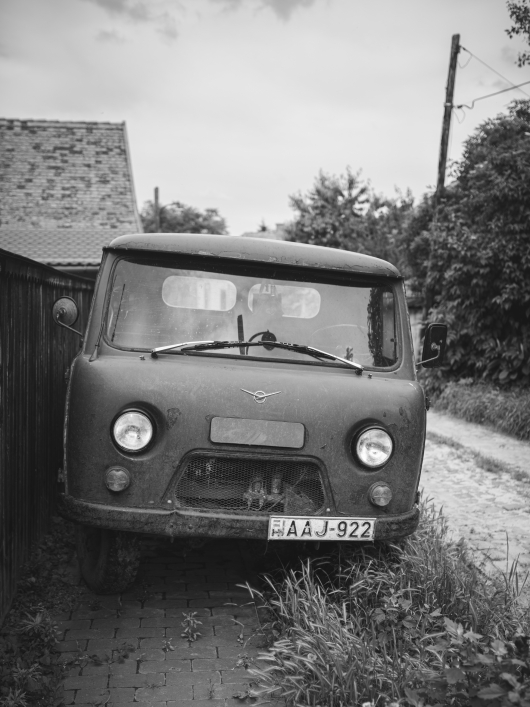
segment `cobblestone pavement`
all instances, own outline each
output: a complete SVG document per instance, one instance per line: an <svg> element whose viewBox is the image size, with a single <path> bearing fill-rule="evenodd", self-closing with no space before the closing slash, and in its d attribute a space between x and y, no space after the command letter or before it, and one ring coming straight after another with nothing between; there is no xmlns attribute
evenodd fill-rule
<svg viewBox="0 0 530 707"><path fill-rule="evenodd" d="M246 658L257 655L262 636L259 632L256 610L248 590L236 586L252 577L252 569L242 553L238 542L212 542L202 548L186 552L176 543L158 539L148 543L148 550L143 558L138 580L130 591L119 596L96 596L87 589L79 606L73 611L59 617L58 625L63 634L59 647L65 657L76 661L64 682L64 704L79 707L140 705L158 707L213 707L251 704L256 701L244 697L251 679L245 667ZM201 624L197 628L201 635L196 641L189 642L181 636L184 629L182 623L191 612Z"/></svg>
<svg viewBox="0 0 530 707"><path fill-rule="evenodd" d="M508 571L514 561L518 559L519 575L521 579L530 571L530 445L447 416L434 415L429 419L428 430L465 445L464 449L441 443L439 436L427 441L420 485L426 497L431 498L437 508L442 508L454 538L463 537L474 552L477 560L488 571ZM475 453L509 465L510 472L489 472L480 466ZM530 578L523 598L526 603L530 600Z"/></svg>

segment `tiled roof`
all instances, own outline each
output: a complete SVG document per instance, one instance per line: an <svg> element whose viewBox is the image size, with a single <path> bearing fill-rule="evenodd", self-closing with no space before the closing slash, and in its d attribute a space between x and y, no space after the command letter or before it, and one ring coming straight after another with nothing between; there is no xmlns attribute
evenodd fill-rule
<svg viewBox="0 0 530 707"><path fill-rule="evenodd" d="M101 258L101 249L112 239L122 234L142 231L136 207L133 180L124 123L71 122L0 119L0 248L52 265L98 265Z"/></svg>

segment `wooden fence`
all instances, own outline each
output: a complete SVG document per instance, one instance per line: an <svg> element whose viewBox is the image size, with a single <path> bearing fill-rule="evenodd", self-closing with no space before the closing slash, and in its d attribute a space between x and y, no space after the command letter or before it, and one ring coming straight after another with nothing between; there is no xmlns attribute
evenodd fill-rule
<svg viewBox="0 0 530 707"><path fill-rule="evenodd" d="M14 597L19 568L28 557L31 547L47 531L56 500L58 471L62 464L62 434L66 384L65 373L80 347L80 337L53 323L51 312L54 301L63 294L73 297L79 305L80 315L74 327L85 331L93 289L92 281L66 275L56 270L0 249L0 626Z"/></svg>

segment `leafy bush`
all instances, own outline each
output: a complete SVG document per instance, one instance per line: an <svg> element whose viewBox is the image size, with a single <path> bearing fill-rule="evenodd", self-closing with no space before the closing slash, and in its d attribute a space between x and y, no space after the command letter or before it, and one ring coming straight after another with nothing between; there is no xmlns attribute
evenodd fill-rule
<svg viewBox="0 0 530 707"><path fill-rule="evenodd" d="M267 653L262 654L251 672L259 685L251 691L254 696L284 698L289 705L342 707L358 705L439 705L499 707L515 693L518 700L509 704L530 705L530 663L528 657L528 617L518 606L515 567L502 584L484 575L472 565L464 544L448 542L444 517L424 505L422 523L416 535L406 540L401 547L351 550L309 562L275 577L268 577L262 597L269 612L268 628L273 641Z"/></svg>
<svg viewBox="0 0 530 707"><path fill-rule="evenodd" d="M436 400L436 410L445 411L468 421L481 424L486 423L502 431L513 435L523 440L530 440L530 389L519 391L506 391L490 384L480 383L474 384L472 380L465 379L457 383L449 383Z"/></svg>
<svg viewBox="0 0 530 707"><path fill-rule="evenodd" d="M444 368L424 374L432 389L439 392L444 382L470 377L476 380L485 380L507 387L512 384L530 386L530 100L512 102L508 114L485 121L466 142L462 160L454 168L455 178L436 210L427 231L420 230L408 245L410 264L417 278L423 279L431 321L445 321L450 327ZM427 272L414 260L416 249L427 261Z"/></svg>

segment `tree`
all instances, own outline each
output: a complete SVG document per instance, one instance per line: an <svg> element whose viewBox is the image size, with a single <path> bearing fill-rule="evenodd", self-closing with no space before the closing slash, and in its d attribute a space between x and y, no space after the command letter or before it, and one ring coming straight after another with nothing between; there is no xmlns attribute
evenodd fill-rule
<svg viewBox="0 0 530 707"><path fill-rule="evenodd" d="M448 188L446 198L440 205L430 228L430 249L426 284L434 294L434 306L431 319L445 320L450 325L451 334L447 352L447 363L442 373L445 379L468 377L486 379L501 384L517 383L530 385L530 101L513 101L507 114L485 121L466 142L463 157L456 169L456 179Z"/></svg>
<svg viewBox="0 0 530 707"><path fill-rule="evenodd" d="M507 4L508 11L513 24L510 29L506 30L507 34L511 39L515 36L523 36L530 46L530 0L519 0L517 1L508 1ZM530 52L524 51L519 53L518 58L518 65L521 67L530 62Z"/></svg>
<svg viewBox="0 0 530 707"><path fill-rule="evenodd" d="M401 252L402 231L414 204L411 193L399 194L393 199L374 194L362 179L348 167L343 175L329 175L320 170L311 190L305 196L299 193L290 197L290 206L297 212L294 221L285 226L289 240L359 252L389 260L399 266L403 260Z"/></svg>
<svg viewBox="0 0 530 707"><path fill-rule="evenodd" d="M160 232L171 233L200 233L227 234L227 227L225 219L221 216L216 208L208 208L203 212L196 208L184 204L178 200L159 208ZM152 201L146 201L140 215L145 233L156 233L157 229L154 204Z"/></svg>
<svg viewBox="0 0 530 707"><path fill-rule="evenodd" d="M358 174L353 174L348 167L345 175L333 176L320 171L311 190L305 195L299 193L289 197L290 206L297 214L294 221L287 227L289 240L362 252L366 252L364 244L365 238L365 223L363 218L368 205L368 186L362 183Z"/></svg>
<svg viewBox="0 0 530 707"><path fill-rule="evenodd" d="M366 226L366 236L365 245L366 251L372 255L389 261L398 266L404 276L410 277L410 270L406 253L406 236L410 222L414 215L414 199L409 189L403 194L398 190L395 197L390 198L379 195L371 195L368 209L365 216Z"/></svg>

